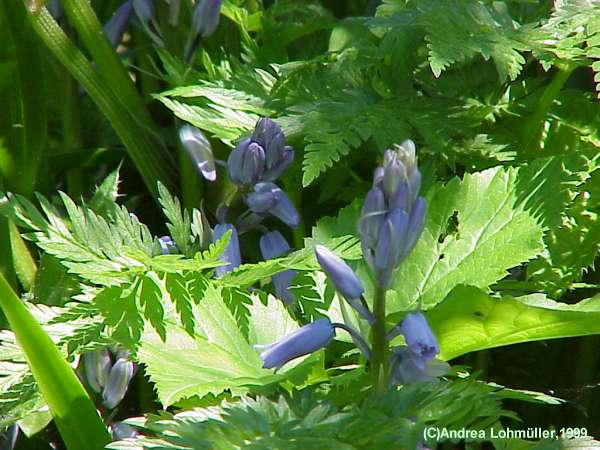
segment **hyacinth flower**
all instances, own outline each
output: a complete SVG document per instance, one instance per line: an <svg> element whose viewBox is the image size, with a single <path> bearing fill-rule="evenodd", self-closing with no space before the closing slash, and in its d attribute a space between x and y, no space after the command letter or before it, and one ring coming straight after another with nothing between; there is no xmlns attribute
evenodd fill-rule
<svg viewBox="0 0 600 450"><path fill-rule="evenodd" d="M211 145L209 141L199 129L193 126L186 124L179 129L179 138L183 148L202 177L209 181L216 181L216 175L215 162Z"/></svg>
<svg viewBox="0 0 600 450"><path fill-rule="evenodd" d="M372 325L375 319L372 314L363 298L364 288L361 282L349 266L340 258L327 248L318 244L315 248L315 254L318 262L335 288L361 316Z"/></svg>
<svg viewBox="0 0 600 450"><path fill-rule="evenodd" d="M248 194L246 198L246 203L252 212L260 216L268 214L275 216L287 225L294 228L298 226L300 222L300 217L297 211L287 195L277 186L273 183L269 182L255 184L254 191Z"/></svg>
<svg viewBox="0 0 600 450"><path fill-rule="evenodd" d="M113 441L117 441L136 437L140 435L137 429L125 423L121 422L116 422L110 425L109 430L111 437Z"/></svg>
<svg viewBox="0 0 600 450"><path fill-rule="evenodd" d="M222 0L199 0L194 10L192 21L192 25L197 34L203 37L207 37L213 34L218 26L219 22Z"/></svg>
<svg viewBox="0 0 600 450"><path fill-rule="evenodd" d="M208 37L214 33L219 23L222 0L199 0L196 4L193 14L192 21L192 36L186 46L185 55L186 62L191 60L202 38Z"/></svg>
<svg viewBox="0 0 600 450"><path fill-rule="evenodd" d="M273 259L288 253L291 248L281 233L277 231L272 231L262 235L259 243L262 256L266 260ZM272 280L276 295L286 304L291 306L294 302L294 298L292 294L289 290L292 281L296 275L296 271L292 270L286 270L272 276Z"/></svg>
<svg viewBox="0 0 600 450"><path fill-rule="evenodd" d="M448 364L442 361L436 360L429 360L422 366L415 358L413 353L406 345L393 348L390 360L390 383L393 385L406 384L423 381L433 381L438 377L443 375L448 372L449 368Z"/></svg>
<svg viewBox="0 0 600 450"><path fill-rule="evenodd" d="M97 351L85 353L84 356L84 362L86 377L88 384L96 393L100 393L106 385L109 373L112 366L112 361L110 353L107 349L103 349Z"/></svg>
<svg viewBox="0 0 600 450"><path fill-rule="evenodd" d="M229 242L224 252L220 257L220 260L227 263L226 265L220 266L215 269L216 276L221 277L226 273L232 271L233 269L241 264L241 259L238 235L235 227L230 224L227 223L223 224L219 224L215 226L213 234L213 242L215 242L222 238L227 231L231 231L231 234Z"/></svg>
<svg viewBox="0 0 600 450"><path fill-rule="evenodd" d="M269 118L261 118L257 124L251 139L255 142L262 146L265 152L265 167L263 177L263 181L273 181L280 177L293 161L294 157L294 151L292 147L285 145L285 136L279 125Z"/></svg>
<svg viewBox="0 0 600 450"><path fill-rule="evenodd" d="M434 358L440 351L439 345L424 315L420 312L416 312L407 314L400 324L401 330L405 338L407 346L413 357L414 362L419 368L423 369L428 361Z"/></svg>
<svg viewBox="0 0 600 450"><path fill-rule="evenodd" d="M327 319L320 319L302 327L275 343L265 346L255 346L256 349L264 349L260 355L263 362L263 368L268 369L274 368L278 369L288 362L292 360L323 348L329 344L335 335L334 325Z"/></svg>
<svg viewBox="0 0 600 450"><path fill-rule="evenodd" d="M112 46L115 47L120 43L127 29L134 6L132 0L127 0L118 8L103 28L106 35Z"/></svg>
<svg viewBox="0 0 600 450"><path fill-rule="evenodd" d="M175 242L171 236L165 235L167 236L162 236L158 238L158 244L160 249L160 253L164 255L169 254L175 254L180 252Z"/></svg>
<svg viewBox="0 0 600 450"><path fill-rule="evenodd" d="M121 356L111 368L105 387L102 392L103 404L107 409L112 409L119 404L126 394L129 384L134 374L134 363Z"/></svg>
<svg viewBox="0 0 600 450"><path fill-rule="evenodd" d="M251 137L242 140L231 153L228 160L228 168L231 181L240 186L252 186L261 181L273 181L281 176L294 160L294 150L289 146L285 145L285 137L280 127L275 122L268 118L262 118L258 122Z"/></svg>
<svg viewBox="0 0 600 450"><path fill-rule="evenodd" d="M83 355L85 372L87 383L94 392L102 394L103 404L106 408L111 409L115 407L124 397L126 393L130 382L135 372L135 364L127 359L129 355L128 351L121 350L116 353L116 363L112 363L113 359L111 353L108 349L103 349L97 351L89 352Z"/></svg>
<svg viewBox="0 0 600 450"><path fill-rule="evenodd" d="M363 207L359 227L363 256L375 274L379 287L387 288L394 270L411 252L423 230L426 208L424 199L418 196L421 183L421 175L416 164L415 146L412 141L408 140L393 148L385 151L383 165L376 169L372 188L367 194Z"/></svg>
<svg viewBox="0 0 600 450"><path fill-rule="evenodd" d="M263 350L260 356L263 361L263 368L268 369L274 368L277 370L289 361L316 351L327 346L331 342L335 335L335 329L339 328L348 332L352 337L357 346L368 360L370 357L370 348L358 332L345 324L333 323L328 318L323 318L315 321L302 327L294 332L284 337L275 343L266 346L260 345L255 345L254 348Z"/></svg>
<svg viewBox="0 0 600 450"><path fill-rule="evenodd" d="M5 428L4 432L0 433L0 449L5 450L12 450L15 448L19 433L19 426L15 423Z"/></svg>

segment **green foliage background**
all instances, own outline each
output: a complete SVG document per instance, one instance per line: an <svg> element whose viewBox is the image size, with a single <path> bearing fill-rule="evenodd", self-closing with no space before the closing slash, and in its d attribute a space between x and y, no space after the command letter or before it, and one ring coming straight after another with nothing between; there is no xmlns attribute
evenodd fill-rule
<svg viewBox="0 0 600 450"><path fill-rule="evenodd" d="M600 89L600 3L589 0L558 0L551 2L462 0L308 1L224 1L218 32L203 41L191 65L182 60L182 47L190 32L192 5L183 1L179 27L169 26L167 2L156 1L156 24L162 35L162 46L137 23L118 55L104 43L95 45L92 14L105 22L119 2L65 1L66 23L56 23L45 8L0 5L0 33L10 44L0 50L0 94L9 106L0 112L0 270L74 367L82 353L115 344L129 349L141 368L136 395L117 415L147 433L135 441L113 442L108 448L357 448L416 448L425 426L481 428L585 426L598 437L597 386L600 301L595 263L600 243L599 97ZM414 251L397 272L388 299L388 326L394 326L407 311L423 307L441 345L440 358L455 366L440 382L405 386L384 399L369 395L366 361L351 348L351 338L339 332L333 346L275 372L263 369L255 346L273 342L314 318L325 316L354 325L368 338L367 326L333 293L312 255L315 243L325 244L353 265L365 285L367 301L372 298L373 283L361 255L356 226L373 171L385 149L410 137L416 142L428 212L425 230ZM281 183L302 215L301 227L289 233L294 250L286 257L262 262L252 232L242 238L244 265L219 279L211 277L231 236L208 245L206 237L217 206L233 189L221 168L216 184L202 183L178 146L175 132L183 121L197 126L210 138L216 158L223 160L263 115L272 117L283 129L297 156ZM17 422L30 438L27 445L53 438L47 406L13 335L6 325L0 334L0 428ZM271 293L269 277L288 268L300 272L292 287L299 309L287 309ZM561 448L597 446L596 441L499 441L490 442L496 448ZM171 234L182 254L157 256L157 236ZM572 374L556 377L554 370L572 364ZM37 66L45 76L35 81L30 74ZM578 340L545 341L590 335Z"/></svg>

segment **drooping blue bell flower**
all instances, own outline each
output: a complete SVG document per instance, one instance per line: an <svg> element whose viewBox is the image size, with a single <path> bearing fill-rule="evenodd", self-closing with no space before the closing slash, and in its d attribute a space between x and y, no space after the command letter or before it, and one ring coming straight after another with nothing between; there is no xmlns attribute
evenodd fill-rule
<svg viewBox="0 0 600 450"><path fill-rule="evenodd" d="M279 125L269 118L261 118L256 125L252 136L252 140L260 145L265 151L265 170L263 176L263 181L273 181L282 175L293 161L294 157L294 151L292 147L285 145L285 136Z"/></svg>
<svg viewBox="0 0 600 450"><path fill-rule="evenodd" d="M120 43L128 26L131 15L133 11L133 0L127 0L118 8L103 28L106 35L112 46L115 47Z"/></svg>
<svg viewBox="0 0 600 450"><path fill-rule="evenodd" d="M125 439L138 437L139 433L137 429L123 422L116 422L111 424L109 428L110 433L113 441L123 440Z"/></svg>
<svg viewBox="0 0 600 450"><path fill-rule="evenodd" d="M215 226L213 234L213 242L215 242L222 238L225 233L230 230L231 234L229 242L224 252L220 257L221 261L228 263L227 265L220 266L215 269L216 276L221 277L226 273L232 271L233 269L241 264L241 259L238 234L236 228L230 224L227 223L223 224L219 224Z"/></svg>
<svg viewBox="0 0 600 450"><path fill-rule="evenodd" d="M447 373L450 367L446 362L437 360L428 360L422 366L418 361L408 347L404 346L400 346L392 348L392 355L390 358L390 383L393 385L402 384L406 384L423 381L435 381L436 378Z"/></svg>
<svg viewBox="0 0 600 450"><path fill-rule="evenodd" d="M259 214L270 214L278 218L287 225L291 227L295 227L299 225L300 221L300 216L286 193L273 183L269 182L255 184L254 191L248 194L246 198L246 202L252 212Z"/></svg>
<svg viewBox="0 0 600 450"><path fill-rule="evenodd" d="M315 253L317 260L338 292L346 298L356 299L361 297L364 293L364 289L362 284L356 275L352 270L345 262L326 247L318 244L315 248Z"/></svg>
<svg viewBox="0 0 600 450"><path fill-rule="evenodd" d="M96 393L100 393L106 385L112 364L111 355L107 349L94 351L85 353L83 357L87 383Z"/></svg>
<svg viewBox="0 0 600 450"><path fill-rule="evenodd" d="M268 118L262 118L257 122L252 136L241 141L230 155L228 162L230 178L234 184L251 186L262 181L267 182L277 180L294 160L294 150L289 146L285 145L285 137L280 127L272 120Z"/></svg>
<svg viewBox="0 0 600 450"><path fill-rule="evenodd" d="M259 243L262 256L266 260L276 258L285 254L290 251L290 246L282 235L277 231L272 231L262 235ZM292 294L289 290L290 285L296 275L296 271L292 270L286 270L272 276L273 283L277 296L282 299L285 304L290 305L294 303L294 298Z"/></svg>
<svg viewBox="0 0 600 450"><path fill-rule="evenodd" d="M360 280L352 270L345 262L326 247L318 244L315 248L315 254L318 262L335 288L356 311L366 320L371 324L375 323L375 319L362 297L364 292L364 288Z"/></svg>
<svg viewBox="0 0 600 450"><path fill-rule="evenodd" d="M222 0L199 0L193 12L192 25L197 34L203 37L207 37L213 34L219 23Z"/></svg>
<svg viewBox="0 0 600 450"><path fill-rule="evenodd" d="M433 359L440 351L439 345L424 315L419 311L414 313L409 313L405 316L400 325L402 334L403 334L408 348L413 356L414 363L422 370L425 366L427 361Z"/></svg>
<svg viewBox="0 0 600 450"><path fill-rule="evenodd" d="M215 162L211 145L209 141L199 129L193 126L186 124L181 127L179 131L179 136L182 146L186 153L192 161L197 169L204 178L209 181L214 181L216 178Z"/></svg>
<svg viewBox="0 0 600 450"><path fill-rule="evenodd" d="M133 4L134 10L139 19L143 22L147 22L153 19L155 14L154 0L133 0Z"/></svg>
<svg viewBox="0 0 600 450"><path fill-rule="evenodd" d="M158 246L159 244L161 254L165 255L168 254L174 254L180 252L175 242L171 236L166 235L158 238Z"/></svg>
<svg viewBox="0 0 600 450"><path fill-rule="evenodd" d="M15 448L19 433L19 426L17 423L13 423L13 424L7 427L4 432L0 433L0 450L12 450Z"/></svg>
<svg viewBox="0 0 600 450"><path fill-rule="evenodd" d="M119 358L111 369L105 386L102 392L103 404L106 408L111 409L118 405L124 397L126 393L134 373L135 368L134 363L124 358Z"/></svg>
<svg viewBox="0 0 600 450"><path fill-rule="evenodd" d="M264 149L258 144L247 138L239 143L229 156L227 163L229 175L232 182L238 185L253 185L261 181L264 169L265 156Z"/></svg>
<svg viewBox="0 0 600 450"><path fill-rule="evenodd" d="M291 360L318 350L328 345L336 334L333 326L329 319L323 318L304 326L292 333L286 336L277 342L265 347L260 356L263 361L263 368L268 369L274 368L278 369ZM259 349L262 346L254 346Z"/></svg>

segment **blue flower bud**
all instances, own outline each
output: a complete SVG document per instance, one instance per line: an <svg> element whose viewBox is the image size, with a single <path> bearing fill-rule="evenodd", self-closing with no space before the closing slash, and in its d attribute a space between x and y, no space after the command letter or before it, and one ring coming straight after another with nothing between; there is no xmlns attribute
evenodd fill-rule
<svg viewBox="0 0 600 450"><path fill-rule="evenodd" d="M408 348L412 354L415 365L422 370L424 369L427 361L435 357L440 351L438 342L429 326L425 317L421 312L408 313L403 320L401 324L401 329L406 341Z"/></svg>
<svg viewBox="0 0 600 450"><path fill-rule="evenodd" d="M277 230L263 234L260 239L260 247L262 256L266 260L276 258L286 253L290 250L290 246L282 235ZM296 271L292 270L286 270L277 274L273 275L272 279L276 295L289 305L293 304L294 298L292 294L289 290L290 285L296 275Z"/></svg>
<svg viewBox="0 0 600 450"><path fill-rule="evenodd" d="M361 241L369 248L375 248L378 240L380 231L385 221L385 216L387 212L384 195L382 191L379 187L373 187L367 194L363 206L359 227L359 232L361 237ZM366 259L372 255L364 255Z"/></svg>
<svg viewBox="0 0 600 450"><path fill-rule="evenodd" d="M294 152L293 148L289 146L285 146L280 158L271 166L266 169L263 175L263 179L266 181L273 181L281 176L285 171L289 167L293 161L294 157Z"/></svg>
<svg viewBox="0 0 600 450"><path fill-rule="evenodd" d="M263 361L263 368L267 369L274 368L278 369L291 360L318 350L328 345L335 335L335 330L329 319L321 319L304 326L277 342L267 346L260 356Z"/></svg>
<svg viewBox="0 0 600 450"><path fill-rule="evenodd" d="M362 284L356 275L348 265L340 258L327 248L319 244L315 248L316 259L338 292L347 299L358 299L362 296L364 289Z"/></svg>
<svg viewBox="0 0 600 450"><path fill-rule="evenodd" d="M378 283L380 287L387 288L393 271L399 262L400 255L403 248L408 222L408 217L405 211L393 210L388 215L382 227L374 254L374 264L378 277Z"/></svg>
<svg viewBox="0 0 600 450"><path fill-rule="evenodd" d="M158 238L158 242L160 247L161 254L165 255L166 254L171 254L178 253L179 250L175 242L169 235Z"/></svg>
<svg viewBox="0 0 600 450"><path fill-rule="evenodd" d="M213 34L219 24L220 12L222 0L200 0L195 8L193 15L192 24L193 27L200 36L207 37Z"/></svg>
<svg viewBox="0 0 600 450"><path fill-rule="evenodd" d="M372 188L365 199L359 225L362 252L366 261L375 273L379 287L387 288L391 280L393 271L412 251L423 229L426 209L424 201L418 194L421 182L421 175L416 165L415 144L408 140L385 151L383 164L375 170Z"/></svg>
<svg viewBox="0 0 600 450"><path fill-rule="evenodd" d="M229 176L232 182L239 185L253 185L259 182L262 178L265 160L265 153L263 148L258 144L248 138L241 141L232 152L228 159L228 164Z"/></svg>
<svg viewBox="0 0 600 450"><path fill-rule="evenodd" d="M277 186L270 182L266 182L256 184L253 192L247 195L246 202L251 210L256 213L261 214L268 213L280 219L287 225L291 227L297 227L300 221L300 217L297 211L287 195Z"/></svg>
<svg viewBox="0 0 600 450"><path fill-rule="evenodd" d="M410 215L405 245L401 258L408 256L413 249L422 233L424 227L426 211L426 203L422 197L418 197L414 203Z"/></svg>
<svg viewBox="0 0 600 450"><path fill-rule="evenodd" d="M139 433L137 429L125 423L121 422L116 422L111 424L109 428L110 433L113 441L123 440L125 439L138 437Z"/></svg>
<svg viewBox="0 0 600 450"><path fill-rule="evenodd" d="M87 382L90 387L97 393L100 393L107 383L108 376L112 365L111 357L109 351L105 349L101 350L90 352L84 354L84 363Z"/></svg>
<svg viewBox="0 0 600 450"><path fill-rule="evenodd" d="M7 427L3 433L0 433L0 449L5 450L12 450L15 448L19 433L19 427L17 423L13 423L13 424Z"/></svg>
<svg viewBox="0 0 600 450"><path fill-rule="evenodd" d="M135 12L139 19L143 22L147 22L153 19L155 13L154 4L154 0L133 0L133 5Z"/></svg>
<svg viewBox="0 0 600 450"><path fill-rule="evenodd" d="M241 260L238 235L236 229L233 225L225 223L227 224L219 224L215 226L213 234L213 242L217 241L229 230L231 230L231 234L229 243L223 254L221 255L220 260L229 264L217 267L215 270L216 276L219 277L239 266L241 264Z"/></svg>
<svg viewBox="0 0 600 450"><path fill-rule="evenodd" d="M282 156L285 144L285 137L279 125L269 118L261 118L257 123L254 131L252 135L252 140L260 144L265 149L266 159L266 164L267 168L273 167L279 160Z"/></svg>
<svg viewBox="0 0 600 450"><path fill-rule="evenodd" d="M410 350L404 346L400 346L392 349L392 355L390 359L390 383L393 385L402 384L406 384L423 381L435 381L436 377L444 375L449 369L449 365L443 361L433 360L429 360L423 365L417 364L414 356Z"/></svg>
<svg viewBox="0 0 600 450"><path fill-rule="evenodd" d="M124 397L134 373L134 364L126 359L120 358L113 366L110 371L107 382L102 394L103 398L103 403L106 408L111 409L115 407Z"/></svg>
<svg viewBox="0 0 600 450"><path fill-rule="evenodd" d="M179 129L179 137L182 144L183 148L202 176L209 181L214 181L216 177L215 163L211 145L208 140L198 128L186 124Z"/></svg>
<svg viewBox="0 0 600 450"><path fill-rule="evenodd" d="M128 25L133 9L133 4L132 0L127 0L121 5L109 20L103 27L105 33L112 46L115 47L120 43Z"/></svg>

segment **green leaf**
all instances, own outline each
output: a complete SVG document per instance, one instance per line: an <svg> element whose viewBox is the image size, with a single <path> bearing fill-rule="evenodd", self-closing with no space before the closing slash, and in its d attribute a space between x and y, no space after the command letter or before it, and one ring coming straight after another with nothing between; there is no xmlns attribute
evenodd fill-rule
<svg viewBox="0 0 600 450"><path fill-rule="evenodd" d="M109 174L96 189L91 199L89 200L88 205L93 211L102 216L113 214L118 207L116 201L119 195L119 191L118 190L120 182L120 178L119 173L120 169L120 164L119 167Z"/></svg>
<svg viewBox="0 0 600 450"><path fill-rule="evenodd" d="M582 305L574 305L556 304L550 301L537 302L537 306L530 306L527 301L507 296L500 298L491 297L475 287L460 286L453 290L445 300L427 313L428 320L438 339L441 349L440 357L446 360L474 351L525 342L547 339L600 334L600 298L591 299Z"/></svg>
<svg viewBox="0 0 600 450"><path fill-rule="evenodd" d="M56 346L20 300L16 296L4 278L0 275L0 305L13 331L44 397L49 406L61 435L69 449L95 449L109 441L108 433L93 404L71 368Z"/></svg>
<svg viewBox="0 0 600 450"><path fill-rule="evenodd" d="M415 249L396 273L392 286L395 291L388 296L388 307L390 312L412 309L419 302L427 309L439 302L458 284L467 284L484 288L504 277L509 269L536 256L542 249L543 226L535 216L545 212L539 210L543 199L538 192L539 186L532 182L540 170L504 168L498 167L474 174L467 174L462 181L455 178L445 185L437 185L426 197L428 209L425 229Z"/></svg>
<svg viewBox="0 0 600 450"><path fill-rule="evenodd" d="M191 220L189 211L182 209L179 200L171 195L167 189L160 183L158 184L159 198L159 202L162 206L163 212L169 221L167 227L171 235L178 247L181 253L189 256L191 244L190 239L190 234Z"/></svg>
<svg viewBox="0 0 600 450"><path fill-rule="evenodd" d="M238 402L227 401L209 409L197 408L177 414L164 413L126 420L143 432L133 441L120 441L108 445L112 449L150 449L154 448L199 449L247 447L251 448L300 450L308 448L328 450L363 450L395 448L415 449L418 442L423 443L423 427L428 426L458 430L463 429L481 430L500 429L500 417L514 418L514 414L503 409L500 402L504 397L504 391L473 380L459 380L434 383L416 383L378 397L359 394L354 396L351 403L338 405L326 398L320 398L307 390L291 393L273 401L260 395L255 398L244 397ZM488 442L490 436L474 440L480 442ZM431 442L429 448L438 443Z"/></svg>
<svg viewBox="0 0 600 450"><path fill-rule="evenodd" d="M252 385L262 385L282 379L283 375L273 375L272 371L261 369L262 363L257 351L252 348L251 344L260 343L264 344L268 340L275 340L296 329L297 325L289 318L284 308L280 307L275 299L271 297L267 306L262 306L256 297L251 308L252 320L249 334L251 338L250 343L244 336L231 312L222 300L222 290L213 284L209 284L202 298L195 299L198 303L194 310L196 327L194 338L178 325L168 322L166 326L166 340L162 342L154 332L145 331L138 353L139 360L146 365L148 375L155 384L161 403L166 407L180 399L196 395L201 397L210 393L217 395L227 389L234 395L246 394Z"/></svg>
<svg viewBox="0 0 600 450"><path fill-rule="evenodd" d="M268 260L253 264L243 264L219 279L220 283L230 286L236 286L245 287L251 285L260 280L271 276L286 269L307 270L313 270L319 267L314 254L314 246L318 243L325 245L341 257L345 259L357 259L361 257L359 241L351 236L342 236L317 242L311 238L305 241L305 248L290 254L287 257Z"/></svg>

